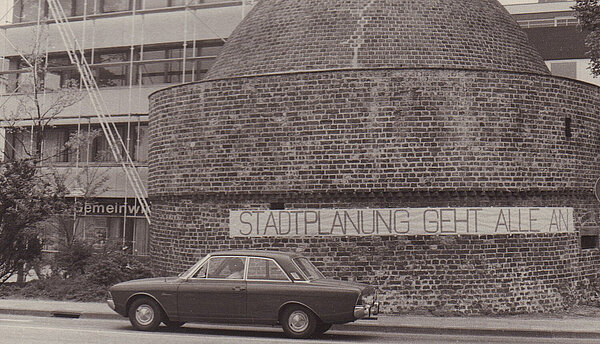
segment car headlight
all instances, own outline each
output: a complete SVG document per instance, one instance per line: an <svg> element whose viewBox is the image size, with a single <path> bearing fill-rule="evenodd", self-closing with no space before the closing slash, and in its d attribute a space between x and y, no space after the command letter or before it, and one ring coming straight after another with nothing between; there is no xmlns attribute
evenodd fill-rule
<svg viewBox="0 0 600 344"><path fill-rule="evenodd" d="M371 292L365 294L365 293L362 294L360 298L360 304L365 305L369 305L373 304L376 298L376 294L375 291L371 291Z"/></svg>
<svg viewBox="0 0 600 344"><path fill-rule="evenodd" d="M107 299L106 301L109 307L113 310L115 310L116 309L114 301L110 292L108 292L107 295Z"/></svg>

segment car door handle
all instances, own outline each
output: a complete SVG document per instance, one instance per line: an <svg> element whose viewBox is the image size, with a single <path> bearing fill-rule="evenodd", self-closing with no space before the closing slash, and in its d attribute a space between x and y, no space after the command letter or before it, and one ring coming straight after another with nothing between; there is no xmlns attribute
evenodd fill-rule
<svg viewBox="0 0 600 344"><path fill-rule="evenodd" d="M232 288L235 291L245 291L246 289L246 287L240 286L236 286Z"/></svg>

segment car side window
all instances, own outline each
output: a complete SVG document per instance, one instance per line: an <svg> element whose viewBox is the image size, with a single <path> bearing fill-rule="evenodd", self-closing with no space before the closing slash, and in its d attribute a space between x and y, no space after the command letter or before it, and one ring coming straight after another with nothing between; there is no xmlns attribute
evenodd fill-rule
<svg viewBox="0 0 600 344"><path fill-rule="evenodd" d="M244 275L245 259L244 257L211 257L208 263L207 278L230 279L243 279Z"/></svg>
<svg viewBox="0 0 600 344"><path fill-rule="evenodd" d="M252 280L261 280L282 281L286 281L288 280L287 276L276 263L276 262L271 259L257 258L249 258L248 273L247 279Z"/></svg>
<svg viewBox="0 0 600 344"><path fill-rule="evenodd" d="M193 278L206 278L207 272L208 263L204 263L200 268L192 277Z"/></svg>
<svg viewBox="0 0 600 344"><path fill-rule="evenodd" d="M304 279L299 272L295 271L291 271L290 274L292 278L293 281L305 281L305 277Z"/></svg>

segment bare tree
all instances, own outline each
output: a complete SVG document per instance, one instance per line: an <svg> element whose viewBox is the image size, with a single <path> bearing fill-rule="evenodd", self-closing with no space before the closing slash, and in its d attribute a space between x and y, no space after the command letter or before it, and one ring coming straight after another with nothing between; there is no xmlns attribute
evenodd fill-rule
<svg viewBox="0 0 600 344"><path fill-rule="evenodd" d="M31 133L29 142L24 141L22 136L15 136L16 142L28 158L36 165L54 157L44 157L42 153L45 132L65 109L79 102L83 97L84 93L77 88L75 79L57 87L50 86L47 82L47 77L52 73L49 73L49 64L47 51L44 46L47 39L45 26L39 25L33 27L33 40L29 46L28 51L19 52L21 59L18 63L21 67L14 90L20 94L12 96L15 102L5 102L0 109L3 114L2 122L4 127L13 132L27 131ZM29 121L30 125L26 127L17 124L22 121Z"/></svg>
<svg viewBox="0 0 600 344"><path fill-rule="evenodd" d="M66 175L70 175L73 177L67 185L71 190L76 190L76 195L69 207L60 216L56 216L51 225L56 229L55 240L61 245L68 248L72 246L76 238L76 229L80 227L83 232L87 228L82 228L81 219L77 214L84 206L95 198L108 190L108 168L104 168L87 164L80 165L82 166L69 168L63 171L66 180ZM65 149L75 152L85 151L90 142L91 142L103 134L98 130L93 130L74 133L65 145ZM110 153L102 150L94 160L103 160L103 157Z"/></svg>
<svg viewBox="0 0 600 344"><path fill-rule="evenodd" d="M43 148L45 133L55 119L68 107L73 105L82 99L83 93L71 85L60 85L56 88L51 88L46 81L49 74L48 55L44 47L47 36L43 25L33 27L33 38L28 51L19 52L21 59L18 63L20 67L19 76L15 78L15 94L9 97L13 102L4 101L0 107L0 123L14 140L11 147L14 152L17 145L22 154L3 164L3 172L9 173L5 183L10 183L11 179L19 185L25 185L32 190L39 190L32 197L38 200L50 197L55 200L58 195L63 196L60 202L53 203L48 200L49 207L44 207L42 200L38 204L25 198L27 190L15 189L14 193L2 192L3 208L0 208L0 217L5 220L15 216L14 209L20 209L19 205L23 202L29 202L32 206L31 210L38 212L29 215L29 219L19 219L14 225L0 221L0 238L13 241L13 245L7 242L1 246L3 254L0 258L0 284L17 270L18 274L18 282L24 282L25 263L34 262L41 254L40 224L51 215L63 212L65 208L65 197L64 179L51 169L39 169L45 160L52 160L55 156L43 156ZM48 192L53 186L53 190L61 190L53 193ZM26 127L19 123L24 121L28 123ZM21 177L15 171L21 171ZM24 135L28 131L30 135Z"/></svg>

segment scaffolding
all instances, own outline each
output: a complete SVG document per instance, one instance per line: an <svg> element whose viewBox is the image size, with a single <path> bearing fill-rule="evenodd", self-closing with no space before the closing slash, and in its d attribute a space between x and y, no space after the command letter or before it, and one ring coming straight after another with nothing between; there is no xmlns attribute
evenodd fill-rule
<svg viewBox="0 0 600 344"><path fill-rule="evenodd" d="M58 0L47 0L51 14L56 23L59 32L70 60L72 64L76 65L80 74L82 82L88 94L96 115L99 120L102 130L107 140L114 159L120 164L127 177L128 185L132 188L137 201L138 201L147 220L150 224L150 208L145 196L146 190L138 171L132 159L128 149L117 129L115 122L111 120L110 114L87 61L85 57L85 50L78 42L74 33L68 22L67 16Z"/></svg>

